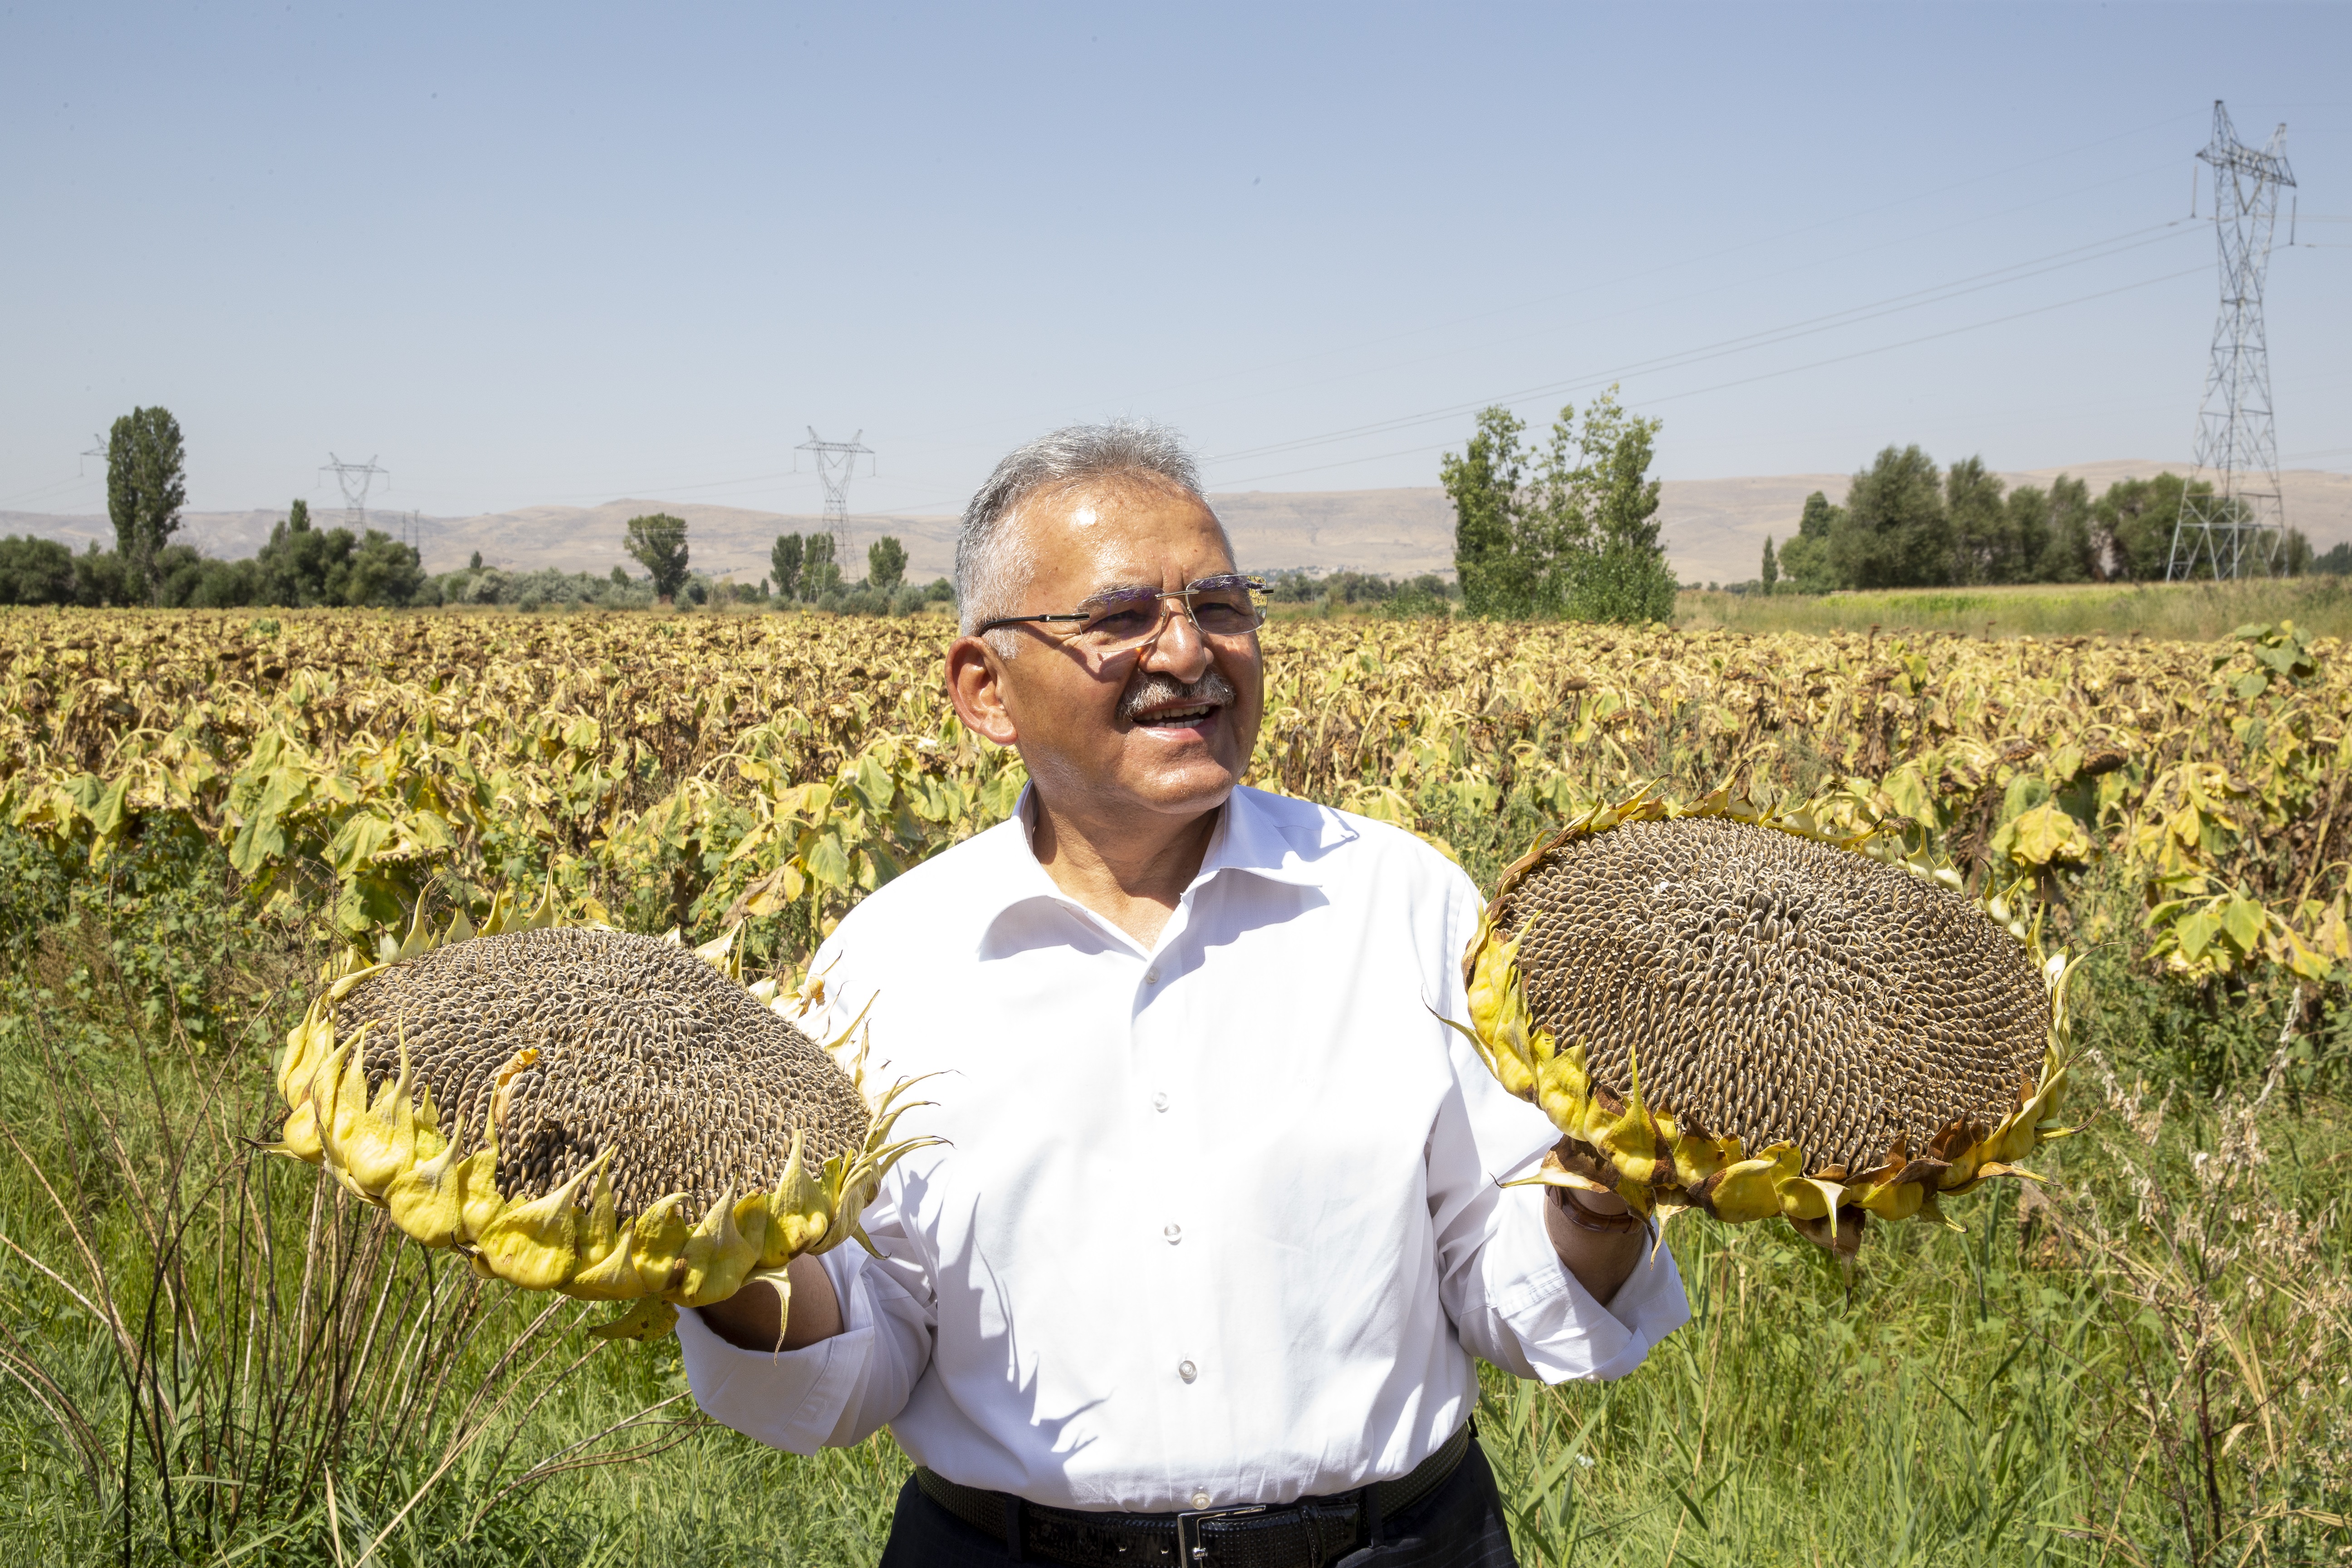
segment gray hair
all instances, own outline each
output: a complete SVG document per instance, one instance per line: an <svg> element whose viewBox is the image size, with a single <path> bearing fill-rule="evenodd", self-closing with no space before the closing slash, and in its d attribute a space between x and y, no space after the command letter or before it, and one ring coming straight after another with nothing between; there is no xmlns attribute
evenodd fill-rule
<svg viewBox="0 0 2352 1568"><path fill-rule="evenodd" d="M1120 419L1105 424L1067 426L1030 441L1005 456L966 507L955 553L954 582L962 634L969 635L987 620L1008 613L1036 563L1011 523L1028 497L1086 480L1128 475L1152 475L1200 498L1202 489L1195 459L1175 431L1152 422ZM1008 635L992 634L991 643L1003 657L1012 657L1017 642Z"/></svg>

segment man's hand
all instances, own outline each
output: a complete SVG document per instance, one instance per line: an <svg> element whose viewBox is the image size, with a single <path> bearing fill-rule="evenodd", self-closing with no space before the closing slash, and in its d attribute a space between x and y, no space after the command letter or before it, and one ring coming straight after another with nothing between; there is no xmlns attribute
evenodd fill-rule
<svg viewBox="0 0 2352 1568"><path fill-rule="evenodd" d="M1630 1213L1628 1205L1615 1194L1548 1186L1545 1190L1547 1236L1564 1264L1596 1301L1606 1307L1633 1270L1652 1241L1646 1227L1638 1224L1621 1232L1583 1226L1567 1205L1579 1205L1587 1215L1605 1219Z"/></svg>
<svg viewBox="0 0 2352 1568"><path fill-rule="evenodd" d="M775 1289L760 1281L750 1282L724 1300L698 1310L705 1325L724 1341L740 1348L764 1352L802 1349L840 1333L844 1325L838 1300L827 1273L816 1257L803 1255L793 1258L786 1266L791 1304L787 1314Z"/></svg>

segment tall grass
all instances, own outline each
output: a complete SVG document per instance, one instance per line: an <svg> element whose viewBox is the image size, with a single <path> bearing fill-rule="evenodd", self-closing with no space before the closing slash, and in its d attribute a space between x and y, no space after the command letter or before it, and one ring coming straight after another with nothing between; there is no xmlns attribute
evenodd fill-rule
<svg viewBox="0 0 2352 1568"><path fill-rule="evenodd" d="M2222 637L2241 625L2292 619L2323 635L2352 636L2352 586L2338 576L2231 582L2130 584L2064 584L1848 592L1816 596L1687 591L1678 597L1676 624L1756 633L1890 630L1936 631L1965 636L2099 635L2203 640Z"/></svg>
<svg viewBox="0 0 2352 1568"><path fill-rule="evenodd" d="M1669 1229L1696 1315L1637 1374L1616 1385L1539 1391L1489 1373L1482 1427L1513 1505L1523 1557L1539 1564L2307 1563L2342 1562L2352 1550L2351 1267L2338 1231L2348 1139L2337 1107L2322 1116L2268 1115L2259 1089L2226 1090L2219 1103L2174 1097L2164 1126L2151 1121L2146 1086L2120 1087L2095 1069L2091 1093L2127 1108L2050 1165L2051 1191L1997 1192L1953 1208L1970 1233L1874 1225L1851 1275L1775 1225L1727 1228L1680 1219Z"/></svg>
<svg viewBox="0 0 2352 1568"><path fill-rule="evenodd" d="M409 1245L308 1169L256 1151L270 1122L269 1053L292 1021L316 957L299 932L249 913L205 846L143 842L98 876L0 828L0 1545L13 1563L871 1563L907 1463L887 1437L808 1460L769 1452L692 1414L672 1342L590 1348L575 1304L523 1296ZM2352 1560L2352 1268L2340 1223L2352 1163L2346 1021L2316 997L2242 992L2186 1000L2109 945L2084 971L2084 1097L2101 1116L2048 1163L2049 1191L1994 1192L1950 1206L1970 1233L1877 1225L1850 1272L1775 1224L1724 1228L1686 1215L1665 1234L1691 1290L1695 1321L1621 1384L1546 1390L1488 1373L1480 1415L1527 1562L1544 1564L2308 1563ZM1522 845L1531 823L1461 817L1447 833L1481 876ZM2132 910L2081 910L2124 930Z"/></svg>

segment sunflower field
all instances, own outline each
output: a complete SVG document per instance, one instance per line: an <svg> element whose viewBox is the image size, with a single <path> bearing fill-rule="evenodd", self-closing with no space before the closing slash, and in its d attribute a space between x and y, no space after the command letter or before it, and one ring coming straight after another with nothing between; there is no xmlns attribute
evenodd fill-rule
<svg viewBox="0 0 2352 1568"><path fill-rule="evenodd" d="M965 732L940 689L942 620L779 616L42 612L0 614L0 1111L14 1163L0 1198L0 1474L25 1521L0 1533L29 1561L574 1562L870 1562L903 1461L887 1441L804 1462L698 1425L658 1352L589 1352L572 1326L410 1259L359 1214L260 1160L271 1054L334 949L395 946L410 922L521 900L698 943L736 931L750 969L795 985L816 942L863 893L1009 814L1025 780L1018 758ZM1276 622L1265 630L1268 703L1249 782L1412 827L1484 882L1566 816L1644 788L1809 802L1843 821L1897 825L2026 902L2053 944L2093 952L2086 1071L2101 1110L2045 1189L1988 1203L1968 1237L1874 1241L1853 1276L1774 1237L1675 1227L1698 1320L1625 1384L1541 1392L1495 1379L1482 1420L1530 1562L2293 1562L2352 1561L2352 1279L2337 1222L2352 1160L2352 1048L2341 1009L2352 973L2352 689L2338 640L2276 621L2211 642L1517 625L1442 619ZM357 1356L415 1301L413 1350Z"/></svg>

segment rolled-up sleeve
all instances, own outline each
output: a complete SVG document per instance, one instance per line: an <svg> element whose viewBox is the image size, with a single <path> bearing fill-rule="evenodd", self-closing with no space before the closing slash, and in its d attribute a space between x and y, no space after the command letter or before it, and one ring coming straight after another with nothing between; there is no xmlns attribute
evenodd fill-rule
<svg viewBox="0 0 2352 1568"><path fill-rule="evenodd" d="M1441 1298L1465 1348L1515 1374L1549 1382L1620 1377L1641 1364L1652 1347L1689 1320L1685 1290L1670 1252L1662 1245L1648 1250L1606 1306L1595 1300L1560 1259L1545 1230L1543 1188L1499 1184L1532 1173L1542 1152L1556 1137L1539 1110L1468 1079L1433 1131L1429 1151L1433 1215L1437 1227ZM1474 1114L1486 1125L1473 1130Z"/></svg>
<svg viewBox="0 0 2352 1568"><path fill-rule="evenodd" d="M1651 1247L1606 1306L1597 1301L1562 1262L1551 1244L1545 1226L1543 1188L1531 1186L1500 1191L1494 1226L1478 1259L1483 1301L1456 1324L1467 1346L1517 1375L1554 1383L1619 1378L1640 1365L1654 1346L1690 1320L1686 1299L1672 1254L1662 1245Z"/></svg>
<svg viewBox="0 0 2352 1568"><path fill-rule="evenodd" d="M1652 1348L1690 1319L1686 1299L1672 1254L1662 1245L1652 1247L1606 1306L1596 1300L1560 1259L1545 1229L1543 1187L1502 1185L1531 1174L1559 1135L1542 1111L1507 1092L1459 1037L1449 1045L1458 1089L1442 1107L1426 1150L1432 1216L1437 1234L1442 1300L1465 1348L1517 1375L1551 1382L1621 1377L1641 1364ZM1466 1015L1466 1000L1456 992L1449 1000Z"/></svg>
<svg viewBox="0 0 2352 1568"><path fill-rule="evenodd" d="M743 1349L720 1339L691 1310L681 1313L677 1328L688 1384L698 1406L712 1418L766 1445L801 1455L858 1443L903 1410L930 1355L932 1331L928 1312L853 1242L828 1252L822 1259L844 1312L844 1331L802 1350L776 1352Z"/></svg>

